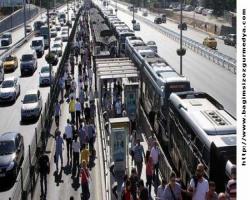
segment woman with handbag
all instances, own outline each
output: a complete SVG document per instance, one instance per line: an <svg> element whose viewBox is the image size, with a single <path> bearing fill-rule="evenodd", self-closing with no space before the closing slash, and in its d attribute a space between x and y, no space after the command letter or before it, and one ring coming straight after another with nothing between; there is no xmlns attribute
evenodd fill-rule
<svg viewBox="0 0 250 200"><path fill-rule="evenodd" d="M164 200L182 200L181 190L182 192L182 190L180 185L176 182L176 176L175 172L171 172L170 175L169 179L170 181L166 187L164 191L163 197L164 195Z"/></svg>
<svg viewBox="0 0 250 200"><path fill-rule="evenodd" d="M89 185L90 175L89 171L87 167L87 163L84 159L82 162L82 166L80 174L81 179L82 193L82 199L84 200L88 200L90 198Z"/></svg>

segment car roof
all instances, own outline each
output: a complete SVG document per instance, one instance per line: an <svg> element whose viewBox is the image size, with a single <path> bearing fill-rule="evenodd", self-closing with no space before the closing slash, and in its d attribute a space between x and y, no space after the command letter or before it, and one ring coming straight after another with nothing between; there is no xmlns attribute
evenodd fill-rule
<svg viewBox="0 0 250 200"><path fill-rule="evenodd" d="M16 135L20 134L17 132L6 132L1 134L0 135L0 141L13 140L15 139Z"/></svg>
<svg viewBox="0 0 250 200"><path fill-rule="evenodd" d="M32 89L27 91L26 91L25 95L33 94L37 94L38 90L36 89Z"/></svg>
<svg viewBox="0 0 250 200"><path fill-rule="evenodd" d="M9 77L7 77L3 80L6 81L14 81L15 77L13 76Z"/></svg>

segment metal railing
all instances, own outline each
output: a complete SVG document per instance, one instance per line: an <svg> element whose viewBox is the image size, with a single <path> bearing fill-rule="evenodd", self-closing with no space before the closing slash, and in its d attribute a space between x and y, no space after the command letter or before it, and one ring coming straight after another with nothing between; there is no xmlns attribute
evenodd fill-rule
<svg viewBox="0 0 250 200"><path fill-rule="evenodd" d="M65 63L69 56L70 50L70 44L73 40L81 11L80 8L78 13L67 44L63 55L59 65L58 70L55 76L55 80L52 88L51 89L51 93L48 93L48 97L43 109L35 130L35 134L30 145L28 147L28 156L25 156L24 160L20 169L13 191L9 200L14 200L27 199L27 193L31 191L32 192L35 186L36 179L38 175L37 176L36 169L37 162L39 155L38 149L40 148L44 149L46 145L46 141L48 136L48 128L50 127L52 120L54 103L58 96L59 92L59 79L61 75L62 75L64 71L64 67Z"/></svg>
<svg viewBox="0 0 250 200"><path fill-rule="evenodd" d="M216 64L221 66L236 74L237 69L236 66L236 59L233 58L222 53L207 47L200 43L195 41L190 38L183 36L183 46L185 46L200 55L211 61ZM171 30L167 28L156 24L148 19L145 18L136 14L136 17L145 23L149 25L160 32L168 37L173 40L179 42L180 38L180 34ZM118 6L119 10L120 10L128 14L131 14L131 12L123 8ZM113 3L111 3L112 6L116 5Z"/></svg>

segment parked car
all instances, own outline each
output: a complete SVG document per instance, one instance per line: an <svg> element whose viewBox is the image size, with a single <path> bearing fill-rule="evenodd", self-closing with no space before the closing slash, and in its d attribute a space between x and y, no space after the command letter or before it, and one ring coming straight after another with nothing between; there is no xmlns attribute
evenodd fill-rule
<svg viewBox="0 0 250 200"><path fill-rule="evenodd" d="M42 110L42 97L39 90L37 89L32 89L34 90L27 91L25 95L23 101L22 99L21 112L21 121L24 121L30 119L39 118L40 114Z"/></svg>
<svg viewBox="0 0 250 200"><path fill-rule="evenodd" d="M50 79L50 70L49 66L44 66L41 69L40 73L39 71L39 85L40 87L46 85L51 85L49 84L53 83L54 77L55 75L53 69L51 72L51 82Z"/></svg>
<svg viewBox="0 0 250 200"><path fill-rule="evenodd" d="M133 30L136 31L140 31L140 23L138 22L136 23L134 23L133 26Z"/></svg>
<svg viewBox="0 0 250 200"><path fill-rule="evenodd" d="M18 174L20 168L24 159L24 144L23 137L20 133L16 132L5 132L7 133L0 134L0 178L11 179L15 180Z"/></svg>
<svg viewBox="0 0 250 200"><path fill-rule="evenodd" d="M21 72L21 76L22 76L29 73L30 75L30 73L34 73L37 68L37 56L36 51L32 50L34 51L31 51L31 53L23 54L21 59L20 62L21 60L20 68Z"/></svg>
<svg viewBox="0 0 250 200"><path fill-rule="evenodd" d="M162 18L160 17L155 17L154 22L155 23L157 24L161 24L162 22Z"/></svg>
<svg viewBox="0 0 250 200"><path fill-rule="evenodd" d="M51 53L57 54L60 58L62 55L62 47L61 42L54 42L54 43L51 48Z"/></svg>
<svg viewBox="0 0 250 200"><path fill-rule="evenodd" d="M224 39L224 44L227 45L236 46L236 42L237 38L236 39L236 34L228 34Z"/></svg>
<svg viewBox="0 0 250 200"><path fill-rule="evenodd" d="M11 54L5 58L3 64L4 70L5 72L10 71L14 71L18 66L18 59L15 55L11 55Z"/></svg>
<svg viewBox="0 0 250 200"><path fill-rule="evenodd" d="M28 33L32 32L32 28L31 25L26 25L26 32Z"/></svg>
<svg viewBox="0 0 250 200"><path fill-rule="evenodd" d="M182 27L182 30L187 30L187 25L184 21L181 26L181 24L178 24L178 29L181 29Z"/></svg>
<svg viewBox="0 0 250 200"><path fill-rule="evenodd" d="M208 36L210 37L206 37L203 42L203 46L204 45L210 48L215 49L216 49L217 46L217 42L214 37Z"/></svg>
<svg viewBox="0 0 250 200"><path fill-rule="evenodd" d="M5 79L0 86L0 102L15 102L18 97L20 94L20 85L19 81L17 77L7 77L9 78L5 78Z"/></svg>
<svg viewBox="0 0 250 200"><path fill-rule="evenodd" d="M157 46L155 42L156 41L149 41L147 42L147 46L148 46L152 49L157 53L158 49L157 51Z"/></svg>
<svg viewBox="0 0 250 200"><path fill-rule="evenodd" d="M9 32L4 33L1 37L1 46L10 46L8 45L12 44L12 34Z"/></svg>

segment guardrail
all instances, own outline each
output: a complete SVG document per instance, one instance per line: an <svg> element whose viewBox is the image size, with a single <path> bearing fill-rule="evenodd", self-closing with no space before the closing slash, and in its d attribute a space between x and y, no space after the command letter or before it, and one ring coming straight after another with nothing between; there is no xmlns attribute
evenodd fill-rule
<svg viewBox="0 0 250 200"><path fill-rule="evenodd" d="M236 74L237 69L236 68L236 59L235 59L217 51L209 48L200 43L193 40L187 37L184 36L182 37L183 45L195 52L206 58L216 64L228 69L230 71ZM144 22L168 37L178 42L179 42L180 38L180 34L169 29L165 27L160 26L147 19L143 17L138 15L135 13L137 18ZM119 9L124 12L128 14L131 14L131 12L123 8L118 6ZM115 4L111 2L111 5L115 6Z"/></svg>
<svg viewBox="0 0 250 200"><path fill-rule="evenodd" d="M47 137L50 135L48 130L51 124L52 120L54 103L58 96L59 92L59 77L63 74L64 70L65 62L69 57L71 41L73 40L81 11L81 8L77 15L75 23L71 31L71 33L63 55L59 65L58 70L55 76L55 81L52 88L50 93L48 93L48 97L43 110L40 117L36 128L35 129L35 135L32 139L31 143L28 147L28 156L26 156L20 169L20 173L18 175L16 182L14 186L13 192L9 198L9 200L14 200L27 199L27 194L30 190L32 192L34 188L37 176L36 171L37 160L39 156L39 148L44 149L46 145Z"/></svg>

